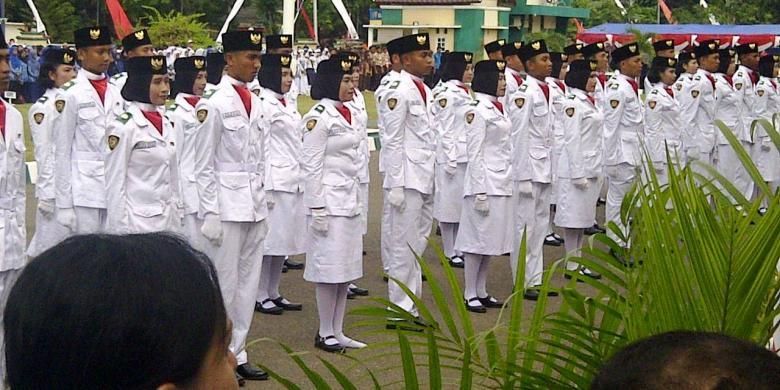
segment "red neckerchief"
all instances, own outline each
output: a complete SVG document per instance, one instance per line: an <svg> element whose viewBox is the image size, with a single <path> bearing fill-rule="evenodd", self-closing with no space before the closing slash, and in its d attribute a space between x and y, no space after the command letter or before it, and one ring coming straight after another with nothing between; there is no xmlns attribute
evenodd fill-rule
<svg viewBox="0 0 780 390"><path fill-rule="evenodd" d="M544 82L540 81L538 84L544 94L547 101L549 104L549 86Z"/></svg>
<svg viewBox="0 0 780 390"><path fill-rule="evenodd" d="M458 85L459 89L460 88L468 94L470 94L469 88L464 85Z"/></svg>
<svg viewBox="0 0 780 390"><path fill-rule="evenodd" d="M711 74L706 74L707 77L711 83L714 91L716 83L716 82L714 78Z"/></svg>
<svg viewBox="0 0 780 390"><path fill-rule="evenodd" d="M730 76L724 74L724 77L725 79L732 88L733 88L733 78Z"/></svg>
<svg viewBox="0 0 780 390"><path fill-rule="evenodd" d="M149 122L154 126L160 135L163 135L162 117L160 113L156 111L142 111L142 113Z"/></svg>
<svg viewBox="0 0 780 390"><path fill-rule="evenodd" d="M341 114L348 123L351 124L351 113L349 109L346 105L342 104L337 106L336 107L337 111Z"/></svg>
<svg viewBox="0 0 780 390"><path fill-rule="evenodd" d="M752 82L754 86L758 83L759 79L759 77L754 70L749 70L749 73L748 73Z"/></svg>
<svg viewBox="0 0 780 390"><path fill-rule="evenodd" d="M200 96L188 96L183 98L194 108L199 101L200 99Z"/></svg>
<svg viewBox="0 0 780 390"><path fill-rule="evenodd" d="M285 107L286 107L286 101L284 97L280 98L278 98L279 102Z"/></svg>
<svg viewBox="0 0 780 390"><path fill-rule="evenodd" d="M607 80L606 74L600 72L597 77L603 89L605 87Z"/></svg>
<svg viewBox="0 0 780 390"><path fill-rule="evenodd" d="M627 80L636 94L638 95L638 91L639 89L637 81L633 79L629 78Z"/></svg>
<svg viewBox="0 0 780 390"><path fill-rule="evenodd" d="M492 101L493 105L503 114L504 112L502 103L501 103L497 101Z"/></svg>
<svg viewBox="0 0 780 390"><path fill-rule="evenodd" d="M423 84L421 80L413 79L413 81L423 99L423 101L427 106L427 95L424 84Z"/></svg>
<svg viewBox="0 0 780 390"><path fill-rule="evenodd" d="M237 84L233 84L234 88L238 94L246 110L247 116L251 116L251 93L246 87Z"/></svg>
<svg viewBox="0 0 780 390"><path fill-rule="evenodd" d="M557 85L561 90L561 91L565 93L566 92L566 88L564 83L562 81L558 80L554 80Z"/></svg>
<svg viewBox="0 0 780 390"><path fill-rule="evenodd" d="M777 89L777 84L775 80L770 80L774 88Z"/></svg>
<svg viewBox="0 0 780 390"><path fill-rule="evenodd" d="M596 104L595 99L593 96L587 95L586 95L588 100L589 100L594 107L595 107Z"/></svg>
<svg viewBox="0 0 780 390"><path fill-rule="evenodd" d="M92 80L90 79L89 81L97 93L100 99L103 104L105 103L105 93L107 89L107 78L103 77L105 78L98 80Z"/></svg>
<svg viewBox="0 0 780 390"><path fill-rule="evenodd" d="M674 97L673 89L671 87L667 86L666 85L665 90L671 97Z"/></svg>
<svg viewBox="0 0 780 390"><path fill-rule="evenodd" d="M518 85L518 86L522 85L524 81L520 75L513 73L512 74Z"/></svg>
<svg viewBox="0 0 780 390"><path fill-rule="evenodd" d="M5 137L6 117L6 109L5 102L1 100L0 101L0 133L1 133L3 137Z"/></svg>

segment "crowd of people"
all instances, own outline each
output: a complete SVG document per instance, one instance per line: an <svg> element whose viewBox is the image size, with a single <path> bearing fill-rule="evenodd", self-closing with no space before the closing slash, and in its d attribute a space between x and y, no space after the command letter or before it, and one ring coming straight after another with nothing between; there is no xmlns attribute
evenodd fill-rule
<svg viewBox="0 0 780 390"><path fill-rule="evenodd" d="M623 198L644 171L644 146L660 181L665 182L669 162L712 164L748 197L755 195L751 182L728 142L715 129L714 120L722 120L749 151L764 177L775 185L780 178L780 155L765 131L749 132L754 119L774 120L780 110L779 57L760 52L754 42L732 47L711 39L678 54L671 40L657 41L646 79L641 81L643 65L638 43L628 43L609 52L605 42L571 44L561 53L549 52L545 41L517 42L495 41L484 46L488 59L475 62L476 53L431 51L428 33L407 35L365 52L295 49L290 35L267 35L249 29L225 32L221 51L157 52L146 30L137 30L122 39L123 72L109 76L115 53L107 26L94 26L75 30L75 50L54 47L44 51L37 82L44 92L28 112L38 165L36 231L26 251L23 118L12 105L1 101L0 121L5 147L0 196L3 254L0 264L0 290L5 296L30 257L52 258L53 245L73 235L175 232L209 259L207 270L218 278L218 291L228 326L217 317L217 344L228 362L235 358L235 379L264 380L269 375L247 360L246 339L255 312L276 315L302 307L280 294L280 277L285 268L304 269L303 279L315 284L319 328L313 345L329 353L366 347L343 332L347 296L368 293L353 283L363 276L363 237L367 232L368 182L379 179L384 193L381 227L381 254L390 303L407 313L388 312L387 328L414 331L430 325L419 319L412 295L422 294L422 274L414 254L425 250L434 220L438 221L444 251L452 266L464 268L463 304L470 312L483 313L504 303L488 293L487 271L490 258L509 254L512 274L525 262L525 278L517 288L528 301L542 294L543 244L564 245L567 254L578 255L587 232L605 231L595 223L599 194L606 183L606 219L624 230L619 214ZM380 142L378 179L369 173L368 110L359 85L374 84ZM13 65L8 47L0 49L0 89L7 90ZM597 273L568 260L567 277L601 278ZM93 246L123 247L127 240L93 236ZM298 112L297 98L304 92L318 102L306 113ZM8 361L12 388L21 373ZM519 257L520 239L527 236L526 258ZM289 257L306 254L305 267ZM81 245L76 238L65 241L75 251ZM435 84L432 80L436 55L440 57ZM20 306L8 310L18 322ZM609 235L621 245L629 246L610 230ZM552 232L553 225L563 229L563 238Z"/></svg>

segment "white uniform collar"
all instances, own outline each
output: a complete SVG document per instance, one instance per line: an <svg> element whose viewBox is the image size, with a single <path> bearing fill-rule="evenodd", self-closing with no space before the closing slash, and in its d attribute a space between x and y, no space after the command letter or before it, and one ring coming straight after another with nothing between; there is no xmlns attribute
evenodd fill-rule
<svg viewBox="0 0 780 390"><path fill-rule="evenodd" d="M581 100L588 100L588 96L587 92L586 92L580 89L569 86L568 85L567 91L569 92L573 95Z"/></svg>
<svg viewBox="0 0 780 390"><path fill-rule="evenodd" d="M475 92L475 99L482 101L482 100L490 102L498 102L498 98L494 96L487 94L479 92Z"/></svg>
<svg viewBox="0 0 780 390"><path fill-rule="evenodd" d="M106 78L106 75L102 73L100 74L96 74L89 71L83 68L79 70L79 74L83 74L84 77L88 80L94 80L92 81L102 80Z"/></svg>
<svg viewBox="0 0 780 390"><path fill-rule="evenodd" d="M236 85L244 87L247 87L247 83L238 80L232 77L227 74L223 74L222 78L221 83L228 83L231 85Z"/></svg>

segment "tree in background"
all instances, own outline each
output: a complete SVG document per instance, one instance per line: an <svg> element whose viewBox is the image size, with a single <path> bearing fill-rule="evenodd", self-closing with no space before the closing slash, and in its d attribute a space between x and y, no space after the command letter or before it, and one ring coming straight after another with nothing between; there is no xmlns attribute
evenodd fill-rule
<svg viewBox="0 0 780 390"><path fill-rule="evenodd" d="M144 7L148 9L148 16L143 19L148 28L150 36L156 46L177 46L183 44L191 39L196 47L205 47L212 46L214 41L209 34L206 23L199 21L203 14L198 14L184 15L176 11L170 11L164 15L157 10L149 7Z"/></svg>

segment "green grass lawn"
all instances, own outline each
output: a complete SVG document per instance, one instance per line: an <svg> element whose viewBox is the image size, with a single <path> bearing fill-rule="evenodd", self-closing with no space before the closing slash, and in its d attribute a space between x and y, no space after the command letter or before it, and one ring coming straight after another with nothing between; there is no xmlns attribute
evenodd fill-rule
<svg viewBox="0 0 780 390"><path fill-rule="evenodd" d="M28 111L31 105L32 104L22 104L14 106L21 111L24 121L25 126L24 131L25 143L27 147L26 156L27 161L34 161L34 153L32 139L28 121ZM366 101L368 116L368 127L371 128L376 126L376 110L373 92L369 91L364 91L364 97ZM306 114L315 103L310 97L301 95L298 100L298 105L299 111L302 115Z"/></svg>

